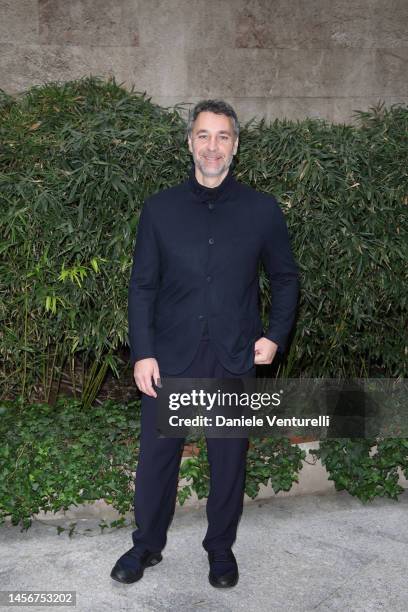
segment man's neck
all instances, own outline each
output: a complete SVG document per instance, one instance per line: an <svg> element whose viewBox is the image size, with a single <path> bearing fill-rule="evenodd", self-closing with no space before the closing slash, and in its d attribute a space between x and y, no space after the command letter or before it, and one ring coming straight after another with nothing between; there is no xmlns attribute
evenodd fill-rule
<svg viewBox="0 0 408 612"><path fill-rule="evenodd" d="M228 173L229 168L222 174L218 176L210 177L204 175L196 165L195 167L195 176L198 183L206 187L210 188L214 188L220 185Z"/></svg>

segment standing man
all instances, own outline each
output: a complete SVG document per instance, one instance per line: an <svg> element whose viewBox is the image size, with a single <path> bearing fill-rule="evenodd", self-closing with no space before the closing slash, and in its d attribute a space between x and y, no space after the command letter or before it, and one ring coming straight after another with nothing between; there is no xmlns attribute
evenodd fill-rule
<svg viewBox="0 0 408 612"><path fill-rule="evenodd" d="M140 451L135 483L135 517L137 528L132 535L133 547L117 560L110 577L129 584L140 579L146 567L159 563L175 507L178 475L183 443L181 438L159 438L156 429L157 404L155 387L160 388L160 377L205 378L255 377L255 364L271 364L277 351L283 352L294 320L298 294L298 271L292 255L284 217L275 199L236 181L230 167L238 146L239 126L236 114L232 107L223 101L207 100L198 103L191 112L188 127L188 146L195 162L190 175L184 183L158 193L146 200L140 218L129 289L129 335L135 382L142 394ZM208 555L210 567L209 580L214 587L232 587L239 581L237 563L231 549L243 507L247 438L207 438L211 483L207 506L208 529L202 544ZM258 264L261 259L269 276L272 298L268 329L264 332L259 314L258 297L259 289Z"/></svg>

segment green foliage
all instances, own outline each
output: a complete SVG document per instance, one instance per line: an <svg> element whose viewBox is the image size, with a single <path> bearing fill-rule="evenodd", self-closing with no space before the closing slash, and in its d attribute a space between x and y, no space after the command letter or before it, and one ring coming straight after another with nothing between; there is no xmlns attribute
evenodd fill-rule
<svg viewBox="0 0 408 612"><path fill-rule="evenodd" d="M125 513L133 509L134 477L138 456L140 432L140 404L138 400L125 405L107 401L101 406L83 410L80 401L60 396L55 405L5 402L0 406L0 435L4 442L0 448L0 524L8 516L14 525L20 524L26 529L31 525L32 515L40 511L53 512L67 509L71 506L103 499L123 516L113 525L122 526ZM246 494L255 499L261 483L267 485L270 478L274 491L289 490L302 466L301 461L306 454L287 440L266 440L252 439L248 453L246 481ZM197 439L198 454L182 461L179 477L191 483L179 487L178 498L180 505L195 491L199 499L208 497L210 476L205 439Z"/></svg>
<svg viewBox="0 0 408 612"><path fill-rule="evenodd" d="M336 490L346 490L364 502L371 501L375 496L388 497L396 500L403 489L398 483L399 476L398 467L408 479L408 439L357 439L353 440L345 439L334 439L321 442L319 449L308 451L314 456L320 458L322 463L326 468L330 479L334 481Z"/></svg>
<svg viewBox="0 0 408 612"><path fill-rule="evenodd" d="M112 81L91 78L34 88L16 98L0 93L0 181L1 221L0 272L2 280L0 308L3 397L54 402L62 375L70 375L73 394L91 407L108 369L119 375L124 365L119 349L127 344L127 289L139 212L145 196L184 180L191 161L185 138L185 125L178 108L165 109L153 104L146 94L129 92ZM252 121L243 126L235 172L239 180L278 197L287 219L295 254L301 270L302 289L295 335L280 376L406 376L407 262L408 255L407 214L408 107L399 105L387 109L380 106L357 114L355 125L332 125L321 120L289 121ZM260 280L262 312L265 324L269 305L268 284L263 273Z"/></svg>
<svg viewBox="0 0 408 612"><path fill-rule="evenodd" d="M94 402L108 369L118 377L125 366L120 351L127 343L127 289L140 207L149 194L183 181L190 165L184 122L178 108L166 109L153 104L145 93L128 92L113 80L89 79L35 87L15 99L0 90L0 184L1 222L0 267L1 285L0 300L2 397L7 399L1 407L0 488L0 519L11 515L13 523L29 526L31 515L41 509L52 511L102 497L122 514L132 506L131 475L137 455L138 402L123 405L107 402L96 408ZM277 375L321 377L406 377L408 347L406 331L407 312L408 208L408 106L385 108L380 105L365 112L357 112L355 125L332 125L320 120L264 122L254 120L243 126L235 172L239 180L278 197L287 219L296 258L301 271L301 296L293 343ZM401 490L396 481L398 466L407 473L407 440L380 440L373 455L374 441L329 441L318 451L336 485L365 501L381 494L395 498ZM253 498L269 478L275 491L288 490L296 479L304 454L286 440L253 441L248 456L246 493ZM209 475L205 449L201 441L198 456L185 461L181 473L190 483L178 493L181 504L195 490L200 498L208 494ZM260 279L261 307L265 325L269 306L268 282L263 272ZM59 383L68 372L75 401L58 398Z"/></svg>
<svg viewBox="0 0 408 612"><path fill-rule="evenodd" d="M133 509L134 478L139 452L140 426L140 400L122 404L108 400L101 405L84 410L80 401L60 396L55 405L3 402L0 406L0 524L9 516L13 524L26 529L31 525L32 516L40 511L53 513L77 505L102 499L118 511L120 518L109 527L123 527L125 520L124 514ZM329 440L322 442L319 450L308 451L316 457L320 457L337 489L344 489L364 502L378 496L387 496L396 500L402 489L398 484L398 466L408 478L408 440ZM260 485L271 486L275 492L288 491L297 480L307 453L286 439L264 438L251 438L247 457L245 493L253 499L258 496ZM196 440L197 453L181 462L180 476L185 482L179 485L178 500L181 505L195 492L199 500L209 495L210 474L205 439Z"/></svg>
<svg viewBox="0 0 408 612"><path fill-rule="evenodd" d="M201 438L195 442L198 450L197 454L184 460L181 464L180 469L179 476L188 482L191 481L191 484L184 485L180 487L177 494L179 503L183 505L186 500L190 497L193 491L196 492L198 499L208 497L210 484L210 469L208 461L205 440Z"/></svg>
<svg viewBox="0 0 408 612"><path fill-rule="evenodd" d="M248 451L247 464L247 469L246 492L249 497L254 498L258 495L260 484L267 485L269 480L274 492L285 491L290 490L294 482L298 482L298 473L302 467L302 461L307 454L296 445L292 445L288 438L265 438L263 439L251 438L251 444Z"/></svg>
<svg viewBox="0 0 408 612"><path fill-rule="evenodd" d="M280 439L272 438L263 439L251 438L247 456L245 493L253 499L258 495L261 483L266 486L270 484L276 493L282 490L289 491L294 482L298 482L298 473L302 467L302 461L307 454L297 446L291 444L287 438ZM197 441L198 454L183 461L180 470L180 477L191 483L180 487L178 493L178 500L181 505L189 498L194 490L197 495L198 499L208 497L210 485L210 470L207 455L205 440L201 439Z"/></svg>
<svg viewBox="0 0 408 612"><path fill-rule="evenodd" d="M139 210L146 195L182 180L189 157L183 146L183 123L176 111L166 111L151 103L145 95L131 94L111 81L105 83L95 78L76 82L33 88L10 106L5 104L1 110L0 195L3 210L1 255L2 297L1 309L4 398L19 395L50 400L51 385L57 381L65 364L70 366L74 386L79 384L84 405L91 405L108 367L117 372L118 361L114 354L127 340L127 288ZM83 367L75 373L75 356L81 357Z"/></svg>
<svg viewBox="0 0 408 612"><path fill-rule="evenodd" d="M301 270L301 295L296 333L284 371L286 376L303 374L320 377L405 376L407 371L407 340L406 329L407 313L408 205L408 107L398 106L387 109L379 106L366 113L357 113L357 126L336 125L317 120L307 120L300 122L276 121L269 125L262 121L252 123L244 133L239 152L239 178L266 192L276 194L285 212L297 261Z"/></svg>
<svg viewBox="0 0 408 612"><path fill-rule="evenodd" d="M140 402L131 402L126 405L116 404L109 400L99 407L84 411L79 401L60 397L54 406L47 404L30 404L3 402L0 408L0 435L2 442L0 449L0 523L8 515L14 525L21 523L26 529L31 523L31 516L39 511L54 512L76 505L102 499L113 506L121 515L132 509L133 497L133 473L138 456L138 441L140 430Z"/></svg>

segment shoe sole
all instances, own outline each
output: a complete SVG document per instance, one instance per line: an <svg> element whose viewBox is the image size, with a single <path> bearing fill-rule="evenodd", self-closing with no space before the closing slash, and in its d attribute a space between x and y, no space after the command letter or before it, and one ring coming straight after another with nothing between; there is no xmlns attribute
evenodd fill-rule
<svg viewBox="0 0 408 612"><path fill-rule="evenodd" d="M143 563L139 574L135 578L126 580L120 578L114 574L114 568L110 575L112 579L124 584L131 584L138 581L143 577L144 571L146 568L154 566L161 562L163 558L161 554L153 553L155 554L150 555L147 560Z"/></svg>

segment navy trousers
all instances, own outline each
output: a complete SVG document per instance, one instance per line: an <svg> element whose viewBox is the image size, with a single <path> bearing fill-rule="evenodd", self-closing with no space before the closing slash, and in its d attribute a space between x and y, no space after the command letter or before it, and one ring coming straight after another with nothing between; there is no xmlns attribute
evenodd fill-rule
<svg viewBox="0 0 408 612"><path fill-rule="evenodd" d="M135 481L134 511L137 529L132 533L133 543L136 549L160 552L165 546L167 538L167 531L174 514L177 494L178 476L184 442L184 438L159 438L156 429L157 400L142 393L140 449ZM210 468L210 490L206 508L208 523L208 529L202 544L206 551L230 548L235 541L238 524L243 509L246 457L248 446L248 438L206 438L208 457ZM204 335L200 343L196 356L186 370L176 376L180 378L232 378L255 377L255 366L243 375L237 375L230 372L221 365L216 356L208 336ZM160 371L161 378L169 377L167 373Z"/></svg>

